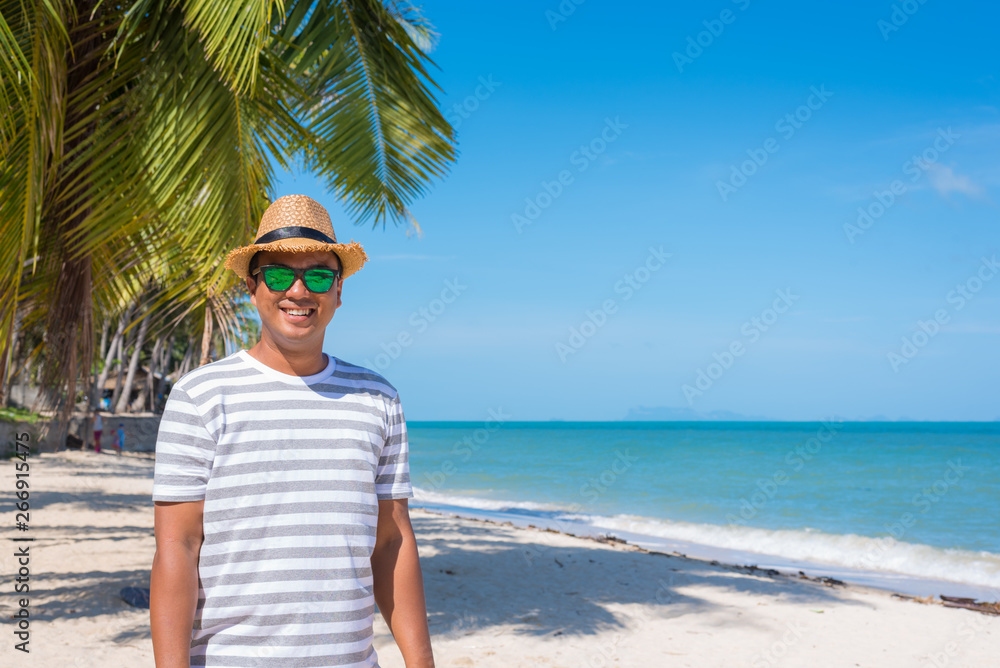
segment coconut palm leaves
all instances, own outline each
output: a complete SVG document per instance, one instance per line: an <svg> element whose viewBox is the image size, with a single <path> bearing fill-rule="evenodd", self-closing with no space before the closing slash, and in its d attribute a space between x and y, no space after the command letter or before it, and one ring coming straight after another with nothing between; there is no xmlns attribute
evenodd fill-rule
<svg viewBox="0 0 1000 668"><path fill-rule="evenodd" d="M44 324L47 379L74 394L76 377L89 377L95 314L103 321L138 301L155 322L177 322L208 309L219 326L239 331L238 307L223 305L235 298L234 279L221 268L225 250L248 241L275 188L274 167L300 163L317 172L346 203L356 222L405 219L407 206L454 160L454 134L436 106L426 57L417 44L430 38L430 28L413 9L395 2L291 0L135 0L127 3L98 0L0 0L0 375L7 376L15 332Z"/></svg>

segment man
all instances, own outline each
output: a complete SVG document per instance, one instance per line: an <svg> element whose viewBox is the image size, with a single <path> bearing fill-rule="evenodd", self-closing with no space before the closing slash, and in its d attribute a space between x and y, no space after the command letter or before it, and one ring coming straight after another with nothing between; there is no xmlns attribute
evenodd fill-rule
<svg viewBox="0 0 1000 668"><path fill-rule="evenodd" d="M396 390L377 374L323 354L324 331L341 303L342 281L362 267L367 258L359 244L337 244L327 211L306 196L293 195L278 199L264 212L255 243L230 252L225 265L243 279L261 319L261 339L251 348L191 372L175 385L165 407L157 442L154 487L156 550L152 569L150 615L156 667L197 666L378 666L371 636L376 602L410 668L433 666L417 547L408 516L407 498L411 496L405 421Z"/></svg>

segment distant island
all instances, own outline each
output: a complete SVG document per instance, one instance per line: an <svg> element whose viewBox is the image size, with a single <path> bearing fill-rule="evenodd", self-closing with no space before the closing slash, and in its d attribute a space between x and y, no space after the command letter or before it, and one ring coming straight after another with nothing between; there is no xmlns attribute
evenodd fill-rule
<svg viewBox="0 0 1000 668"><path fill-rule="evenodd" d="M746 415L727 410L717 410L706 412L700 412L687 407L654 406L656 407L639 406L629 409L622 421L692 422L697 421L727 421L754 422L758 421L775 422L787 421L762 416ZM908 416L903 416L893 419L881 414L865 417L847 418L839 415L825 418L849 422L940 422L937 420L918 420ZM1000 417L996 417L992 422L1000 422Z"/></svg>

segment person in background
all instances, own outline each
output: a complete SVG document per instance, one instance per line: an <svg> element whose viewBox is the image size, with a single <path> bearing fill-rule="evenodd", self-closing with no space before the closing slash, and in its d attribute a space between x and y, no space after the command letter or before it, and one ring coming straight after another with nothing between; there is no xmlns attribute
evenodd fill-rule
<svg viewBox="0 0 1000 668"><path fill-rule="evenodd" d="M120 422L116 434L116 441L118 449L118 455L121 456L124 449L125 440L125 436L124 423Z"/></svg>
<svg viewBox="0 0 1000 668"><path fill-rule="evenodd" d="M93 429L94 437L94 447L96 455L101 453L101 446L100 442L103 429L103 421L99 410L95 408L94 413Z"/></svg>

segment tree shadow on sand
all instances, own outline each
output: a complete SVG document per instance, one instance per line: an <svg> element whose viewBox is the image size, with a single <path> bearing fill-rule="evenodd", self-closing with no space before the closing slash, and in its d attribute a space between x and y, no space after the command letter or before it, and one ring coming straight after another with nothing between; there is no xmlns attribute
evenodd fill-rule
<svg viewBox="0 0 1000 668"><path fill-rule="evenodd" d="M41 572L32 576L31 591L32 619L40 621L86 618L123 613L133 613L143 618L148 626L148 611L130 606L120 597L120 590L125 586L149 587L149 568L112 571L92 570L82 570L66 573Z"/></svg>
<svg viewBox="0 0 1000 668"><path fill-rule="evenodd" d="M421 558L431 630L435 634L465 634L500 625L515 625L520 633L535 635L586 635L638 625L648 621L709 612L716 615L741 614L730 607L687 593L691 587L704 587L793 602L812 607L833 604L858 604L836 589L784 576L771 577L762 572L754 574L712 565L703 561L618 547L612 550L582 544L552 547L516 542L508 526L486 523L465 523L457 530L450 520L417 514L412 519L418 540L427 555ZM614 613L614 607L633 604L642 606L627 613ZM739 618L741 624L755 625L754 619Z"/></svg>
<svg viewBox="0 0 1000 668"><path fill-rule="evenodd" d="M35 493L31 498L31 510L38 512L51 505L68 504L81 506L83 510L94 511L142 510L154 506L150 494L106 493L96 489L75 489L62 492L43 491Z"/></svg>

